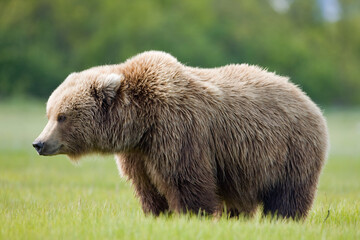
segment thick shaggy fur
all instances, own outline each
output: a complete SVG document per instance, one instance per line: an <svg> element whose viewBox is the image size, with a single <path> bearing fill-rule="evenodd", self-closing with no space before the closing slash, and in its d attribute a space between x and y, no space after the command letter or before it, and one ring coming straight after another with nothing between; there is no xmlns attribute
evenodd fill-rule
<svg viewBox="0 0 360 240"><path fill-rule="evenodd" d="M165 211L183 212L200 210L212 214L220 214L225 204L231 216L242 214L251 216L259 204L263 205L263 212L288 217L305 217L311 207L315 194L320 173L326 157L328 142L326 123L319 108L296 86L284 78L256 67L243 64L210 69L191 68L182 64L169 54L152 51L140 54L119 65L101 66L70 75L48 100L48 117L53 122L60 113L68 115L66 123L56 123L57 133L56 140L62 145L57 153L64 153L74 158L89 152L115 153L119 167L132 183L145 213L159 214ZM111 73L119 77L114 82Z"/></svg>

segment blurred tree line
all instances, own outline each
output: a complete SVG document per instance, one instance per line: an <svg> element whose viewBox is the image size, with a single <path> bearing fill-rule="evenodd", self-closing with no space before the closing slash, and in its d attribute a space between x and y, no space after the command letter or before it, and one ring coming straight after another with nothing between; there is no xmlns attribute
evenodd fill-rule
<svg viewBox="0 0 360 240"><path fill-rule="evenodd" d="M287 75L317 102L323 105L354 105L360 103L360 17L358 0L340 0L341 18L335 22L328 22L321 19L319 5L315 0L283 0L291 3L286 11L275 11L270 0L195 0L172 1L168 0L102 0L0 0L0 98L15 96L29 96L46 98L51 92L70 72L79 71L92 66L122 62L129 57L145 50L153 49L167 51L184 63L193 66L212 67L233 63L247 63L259 65L283 75Z"/></svg>

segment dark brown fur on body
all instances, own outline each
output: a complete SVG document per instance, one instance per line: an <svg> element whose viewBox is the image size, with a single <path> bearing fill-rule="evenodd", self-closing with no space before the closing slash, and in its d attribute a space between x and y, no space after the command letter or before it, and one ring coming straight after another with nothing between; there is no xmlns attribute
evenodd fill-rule
<svg viewBox="0 0 360 240"><path fill-rule="evenodd" d="M276 214L286 217L305 217L312 205L321 169L326 157L328 139L326 123L318 107L300 90L287 79L265 71L255 66L241 65L229 65L221 68L209 69L192 68L183 65L170 55L159 52L147 52L134 57L119 65L97 67L77 74L90 75L115 73L123 77L119 85L114 93L98 90L95 85L88 95L97 101L88 108L93 111L91 125L93 129L86 139L95 139L90 143L86 143L81 152L71 153L75 156L89 152L116 153L119 167L132 183L145 213L159 214L166 211L172 211L180 213L204 211L209 214L218 214L222 211L224 202L232 217L239 214L251 216L259 204L264 205L264 213Z"/></svg>

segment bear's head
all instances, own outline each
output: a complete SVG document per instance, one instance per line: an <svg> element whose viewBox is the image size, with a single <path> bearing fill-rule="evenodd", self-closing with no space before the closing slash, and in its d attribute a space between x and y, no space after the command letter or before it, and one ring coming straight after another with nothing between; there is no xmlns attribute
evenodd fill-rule
<svg viewBox="0 0 360 240"><path fill-rule="evenodd" d="M48 155L67 154L71 159L75 159L84 154L94 152L106 152L114 146L109 146L110 141L116 142L110 135L112 131L116 131L113 126L113 117L114 113L109 113L116 101L115 100L124 77L122 74L109 73L89 70L83 72L70 74L65 80L50 96L47 103L47 114L48 122L44 129L39 136L33 143L34 147L40 155ZM118 125L122 123L118 122Z"/></svg>

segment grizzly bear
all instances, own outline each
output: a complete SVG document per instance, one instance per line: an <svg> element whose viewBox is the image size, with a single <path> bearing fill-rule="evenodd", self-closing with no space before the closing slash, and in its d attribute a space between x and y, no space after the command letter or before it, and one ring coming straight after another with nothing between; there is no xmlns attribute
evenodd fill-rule
<svg viewBox="0 0 360 240"><path fill-rule="evenodd" d="M172 56L164 52L148 51L131 58L122 64L101 66L70 74L65 80L51 95L47 103L48 124L33 144L40 155L66 154L74 161L84 154L90 153L115 154L119 168L132 183L145 213L156 215L166 212L184 213L188 211L217 215L225 212L231 216L252 216L260 204L264 214L299 219L307 216L316 192L319 176L327 155L328 139L326 122L319 108L295 85L286 78L264 70L256 66L233 64L218 68L206 69L185 66Z"/></svg>

